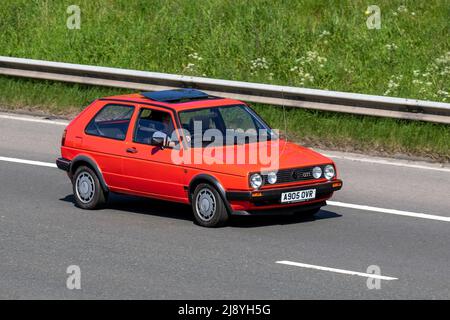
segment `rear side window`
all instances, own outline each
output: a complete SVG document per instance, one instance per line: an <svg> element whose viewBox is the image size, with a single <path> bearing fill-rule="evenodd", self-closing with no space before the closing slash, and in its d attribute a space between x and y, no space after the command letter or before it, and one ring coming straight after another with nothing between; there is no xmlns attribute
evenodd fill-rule
<svg viewBox="0 0 450 320"><path fill-rule="evenodd" d="M114 105L107 105L92 119L88 125L85 130L86 134L119 140L125 140L131 118L133 114L134 110L134 106Z"/></svg>

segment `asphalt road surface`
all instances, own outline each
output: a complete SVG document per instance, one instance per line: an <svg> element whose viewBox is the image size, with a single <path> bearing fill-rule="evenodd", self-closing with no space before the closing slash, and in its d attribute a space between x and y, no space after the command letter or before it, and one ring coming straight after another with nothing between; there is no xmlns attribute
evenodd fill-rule
<svg viewBox="0 0 450 320"><path fill-rule="evenodd" d="M65 173L53 167L54 161L59 155L59 147L63 124L31 117L0 113L0 299L69 299L88 298L111 299L412 299L450 299L450 168L433 164L387 159L377 159L347 154L324 152L337 162L345 186L312 221L298 217L234 217L229 226L217 229L202 228L194 224L190 207L153 200L115 195L111 197L107 208L96 211L84 211L74 206L71 185ZM79 266L81 273L81 289L68 289L66 283L69 276L66 269L72 265Z"/></svg>

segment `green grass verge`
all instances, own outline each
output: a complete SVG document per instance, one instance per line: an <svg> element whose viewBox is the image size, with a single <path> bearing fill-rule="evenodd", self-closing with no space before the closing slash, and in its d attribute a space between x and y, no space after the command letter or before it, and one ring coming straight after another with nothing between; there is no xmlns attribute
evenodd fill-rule
<svg viewBox="0 0 450 320"><path fill-rule="evenodd" d="M441 101L450 101L450 7L447 0L376 0L381 10L381 29L369 30L366 25L368 1L359 0L287 0L283 1L263 0L169 0L108 0L96 1L2 0L0 4L0 55L202 76L217 78L298 86L314 88ZM290 109L287 118L290 134L300 141L310 145L368 152L403 153L450 161L450 126L415 122ZM9 108L38 110L59 115L74 114L96 97L126 92L123 90L0 77L0 104ZM255 106L274 127L284 128L282 108L277 107ZM68 5L77 4L81 10L81 29L67 29Z"/></svg>
<svg viewBox="0 0 450 320"><path fill-rule="evenodd" d="M430 158L437 161L450 162L450 126L422 122L406 121L373 117L349 115L291 108L285 108L285 114L282 107L278 107L254 104L254 109L273 127L283 131L287 130L289 138L308 146L339 150L343 150L385 155L402 154ZM0 91L7 93L0 96L0 108L12 110L26 110L30 112L72 117L80 111L93 100L100 97L124 93L129 93L129 90L68 84L48 81L30 80L0 77ZM16 92L22 93L17 96Z"/></svg>

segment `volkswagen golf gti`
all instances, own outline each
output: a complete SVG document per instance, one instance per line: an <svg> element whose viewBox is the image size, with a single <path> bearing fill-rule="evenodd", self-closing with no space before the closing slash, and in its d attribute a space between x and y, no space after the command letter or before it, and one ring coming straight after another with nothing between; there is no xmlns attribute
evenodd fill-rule
<svg viewBox="0 0 450 320"><path fill-rule="evenodd" d="M106 202L110 193L128 194L187 204L191 205L195 220L200 226L215 227L224 225L231 215L254 215L291 214L314 215L342 185L342 181L338 179L336 166L332 160L314 151L290 142L283 138L273 129L248 105L242 101L211 96L195 89L179 89L108 97L95 100L76 117L65 129L61 143L61 157L56 160L58 168L66 171L72 183L76 205L83 209L94 209L102 207Z"/></svg>

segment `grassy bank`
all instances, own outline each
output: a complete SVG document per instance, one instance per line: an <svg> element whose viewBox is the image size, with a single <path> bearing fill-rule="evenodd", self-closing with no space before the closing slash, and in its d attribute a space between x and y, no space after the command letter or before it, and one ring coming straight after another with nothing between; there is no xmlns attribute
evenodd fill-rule
<svg viewBox="0 0 450 320"><path fill-rule="evenodd" d="M97 65L268 83L450 102L450 7L447 0L413 1L380 0L375 3L381 8L381 29L369 30L366 25L368 2L360 0L288 0L284 1L262 0L172 0L137 1L129 0L75 1L81 10L81 29L67 29L68 6L75 3L71 0L52 1L4 0L0 2L0 55ZM368 152L403 153L450 161L450 126L292 109L288 110L287 121L290 134L308 145ZM3 108L30 109L61 115L74 114L96 97L126 92L123 90L0 77L0 104ZM274 127L284 128L282 109L278 107L255 106Z"/></svg>

